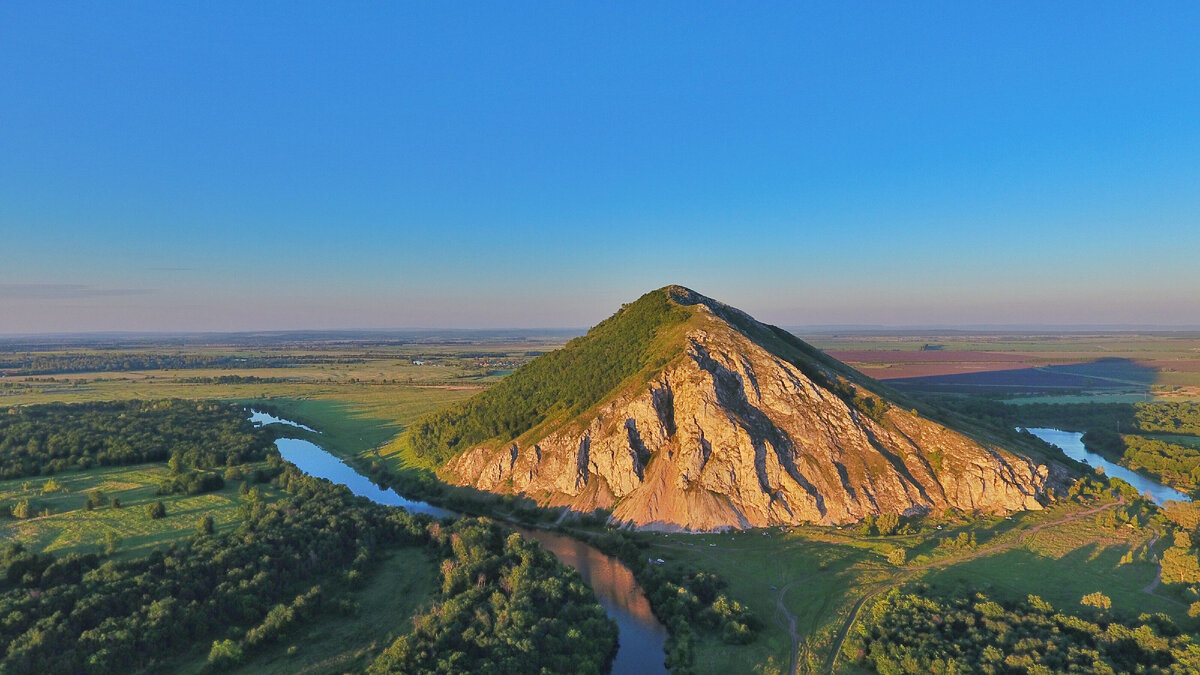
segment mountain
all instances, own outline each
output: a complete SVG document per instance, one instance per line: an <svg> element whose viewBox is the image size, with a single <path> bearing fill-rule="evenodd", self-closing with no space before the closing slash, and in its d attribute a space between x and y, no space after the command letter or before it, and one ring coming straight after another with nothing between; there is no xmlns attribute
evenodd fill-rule
<svg viewBox="0 0 1200 675"><path fill-rule="evenodd" d="M613 520L644 528L706 530L806 523L841 524L884 513L909 514L952 508L971 513L1000 513L1039 508L1051 474L1046 466L926 418L889 390L779 328L760 323L743 312L677 285L650 292L559 350L543 355L468 402L415 423L399 441L412 453L440 466L439 475L448 481L488 491L524 495L542 504L586 511L611 508Z"/></svg>

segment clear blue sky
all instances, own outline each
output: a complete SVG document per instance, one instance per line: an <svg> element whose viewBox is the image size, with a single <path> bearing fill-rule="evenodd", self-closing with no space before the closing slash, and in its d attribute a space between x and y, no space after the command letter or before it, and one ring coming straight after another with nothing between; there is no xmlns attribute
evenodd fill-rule
<svg viewBox="0 0 1200 675"><path fill-rule="evenodd" d="M760 3L618 3L77 3L13 1L0 4L0 331L586 326L649 289L680 282L778 324L1200 324L1200 6L1195 3Z"/></svg>

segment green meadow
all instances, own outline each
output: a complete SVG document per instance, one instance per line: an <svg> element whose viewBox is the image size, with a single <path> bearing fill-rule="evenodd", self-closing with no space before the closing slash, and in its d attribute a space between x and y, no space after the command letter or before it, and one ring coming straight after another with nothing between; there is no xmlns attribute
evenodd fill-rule
<svg viewBox="0 0 1200 675"><path fill-rule="evenodd" d="M1039 595L1067 614L1087 615L1080 601L1084 595L1098 591L1112 598L1114 607L1132 613L1163 612L1182 626L1192 626L1185 604L1164 587L1146 591L1157 575L1156 551L1147 546L1161 534L1155 527L1098 527L1094 515L1083 515L1096 506L1063 505L1043 511L944 526L913 535L881 537L828 528L794 528L789 534L776 529L720 534L638 534L649 556L719 574L727 583L730 596L749 606L764 625L759 639L743 648L714 643L700 644L696 662L701 672L728 673L751 663L778 665L784 673L795 657L801 672L827 672L852 617L862 602L890 588L922 585L935 591L958 593L983 589L999 599L1020 601L1030 594ZM975 533L977 544L960 550L943 550L937 541L963 533ZM887 553L898 546L911 553L905 565L889 563ZM837 663L836 671L855 672L853 664Z"/></svg>
<svg viewBox="0 0 1200 675"><path fill-rule="evenodd" d="M147 464L124 467L111 467L61 473L50 477L24 478L0 481L0 504L13 504L26 499L31 501L35 515L27 519L0 519L0 538L21 543L31 550L52 552L60 554L104 551L109 533L119 538L116 554L123 557L136 557L163 545L195 533L202 518L210 515L217 530L235 527L240 521L239 508L246 498L239 495L240 481L228 481L224 489L200 495L156 495L160 482L171 475L165 464ZM105 505L87 511L88 491L99 490L108 501ZM146 506L162 500L166 508L166 518L152 519L146 514ZM258 485L264 500L271 501L276 496L270 485ZM51 492L42 491L50 480L62 488ZM249 465L251 471L262 465Z"/></svg>

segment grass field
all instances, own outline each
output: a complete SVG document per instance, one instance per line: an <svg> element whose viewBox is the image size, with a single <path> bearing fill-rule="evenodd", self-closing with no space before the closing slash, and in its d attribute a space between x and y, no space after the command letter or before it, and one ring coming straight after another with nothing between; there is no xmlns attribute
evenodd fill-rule
<svg viewBox="0 0 1200 675"><path fill-rule="evenodd" d="M41 488L49 479L45 477L14 479L0 482L0 503L14 503L28 497L38 510L49 509L50 515L40 515L24 520L0 519L0 540L21 542L31 550L70 553L100 552L104 550L107 534L112 533L121 539L116 553L124 558L143 555L156 547L194 534L202 517L209 514L218 530L233 527L240 521L237 508L245 501L238 493L240 482L231 480L222 490L200 495L155 495L160 482L171 474L164 464L149 464L127 467L113 467L63 473L51 477L66 490L42 495ZM119 498L121 507L104 506L91 511L84 509L88 490L100 489L108 499ZM159 500L164 502L168 515L161 519L150 519L145 506ZM263 496L268 501L275 496L269 485L261 485Z"/></svg>
<svg viewBox="0 0 1200 675"><path fill-rule="evenodd" d="M1200 436L1174 434L1156 433L1139 433L1139 435L1147 438L1185 446L1200 449Z"/></svg>
<svg viewBox="0 0 1200 675"><path fill-rule="evenodd" d="M1084 594L1100 591L1112 598L1115 607L1136 614L1143 612L1162 612L1172 616L1183 625L1189 623L1184 605L1169 598L1144 592L1144 588L1154 580L1158 566L1148 561L1121 564L1121 558L1128 552L1142 550L1155 535L1143 530L1098 528L1090 518L1037 533L1025 545L932 571L923 579L934 587L949 590L965 588L986 589L993 597L1016 601L1034 593L1067 613L1082 613L1080 601Z"/></svg>
<svg viewBox="0 0 1200 675"><path fill-rule="evenodd" d="M894 586L923 582L936 589L960 592L966 589L985 590L997 597L1016 600L1035 593L1067 613L1086 614L1079 602L1083 595L1099 590L1112 597L1115 606L1137 614L1142 611L1167 613L1182 625L1191 625L1184 605L1164 591L1146 593L1158 569L1147 546L1157 535L1152 529L1098 527L1089 510L1113 507L1065 505L1042 511L962 523L915 535L887 537L863 537L846 530L810 527L796 528L790 533L773 530L720 535L642 534L638 537L648 544L648 555L714 572L727 581L730 596L750 606L766 626L757 641L743 648L714 643L700 645L697 661L701 673L745 672L746 664L772 661L786 672L792 658L790 626L795 626L800 672L824 672L852 613L867 598ZM974 531L979 544L963 550L938 549L938 539ZM886 562L887 551L898 546L910 551L909 563L899 567ZM1128 552L1148 552L1142 559L1121 564L1122 557ZM839 664L839 671L853 672L853 666Z"/></svg>

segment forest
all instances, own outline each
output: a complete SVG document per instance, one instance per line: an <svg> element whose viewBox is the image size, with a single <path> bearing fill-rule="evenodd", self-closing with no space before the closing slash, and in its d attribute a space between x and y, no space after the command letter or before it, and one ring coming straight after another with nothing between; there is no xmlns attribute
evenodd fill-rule
<svg viewBox="0 0 1200 675"><path fill-rule="evenodd" d="M596 603L592 591L574 571L564 575L553 556L534 542L483 519L464 519L447 528L433 526L430 533L431 543L440 549L443 603L413 619L414 631L400 638L375 660L368 672L412 674L429 673L599 673L606 672L617 645L617 628Z"/></svg>
<svg viewBox="0 0 1200 675"><path fill-rule="evenodd" d="M240 406L209 402L167 400L151 402L134 401L75 404L50 404L10 408L0 413L0 478L48 475L68 470L172 460L197 469L231 466L262 459L273 449L271 433L252 426Z"/></svg>
<svg viewBox="0 0 1200 675"><path fill-rule="evenodd" d="M466 519L449 524L355 497L344 487L304 475L268 448L269 463L278 469L267 479L285 496L269 504L253 489L243 492L242 521L236 529L216 533L209 518L197 517L194 535L139 558L123 559L100 553L58 555L36 552L12 542L0 552L0 640L7 648L0 660L0 671L18 673L118 673L163 670L182 655L193 654L217 670L240 662L301 624L343 607L328 590L361 578L389 551L423 563L432 557L444 578L433 607L417 618L395 616L398 626L414 626L412 633L387 649L373 669L378 672L471 673L493 659L521 672L560 672L566 663L582 672L605 672L616 648L616 629L579 576L548 553L491 521ZM91 436L129 445L137 456L165 459L162 453L142 452L143 446L174 447L183 441L170 434L183 417L179 402L77 406ZM264 431L232 427L184 452L168 455L182 476L229 459L263 453ZM60 405L20 409L24 436L52 435L67 413ZM191 403L189 408L220 422L235 419L249 424L239 406ZM144 517L185 517L147 511ZM112 508L102 496L93 508ZM164 417L152 411L175 411Z"/></svg>

